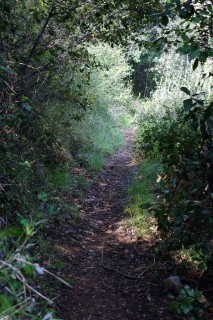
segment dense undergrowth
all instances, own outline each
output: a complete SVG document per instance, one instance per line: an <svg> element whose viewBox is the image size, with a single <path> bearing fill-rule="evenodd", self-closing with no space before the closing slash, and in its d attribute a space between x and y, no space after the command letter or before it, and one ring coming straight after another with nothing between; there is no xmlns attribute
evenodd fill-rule
<svg viewBox="0 0 213 320"><path fill-rule="evenodd" d="M205 70L198 70L193 73L190 63L186 59L170 54L170 62L166 67L159 86L150 100L144 102L144 109L139 120L139 128L136 143L136 152L146 157L154 158L158 156L163 167L163 172L159 172L157 191L158 197L158 202L153 208L164 242L164 246L174 250L193 246L198 252L200 259L208 265L212 264L211 250L212 226L212 133L212 107L210 91L210 83L208 79L203 80L202 88L199 80ZM179 70L175 72L175 67L178 62ZM182 106L182 99L188 95ZM182 69L179 67L182 62ZM176 80L179 74L179 81Z"/></svg>
<svg viewBox="0 0 213 320"><path fill-rule="evenodd" d="M88 49L89 53L88 62L86 69L61 67L51 80L52 97L45 102L40 100L39 113L36 106L32 109L27 98L18 109L12 107L10 112L2 113L2 122L1 156L4 161L1 167L1 263L0 272L1 282L0 311L2 316L18 319L25 317L29 319L51 319L54 313L43 306L44 302L51 306L50 297L46 297L39 288L43 288L44 284L39 284L42 275L49 272L38 265L40 258L46 250L42 239L42 229L53 221L60 224L67 218L74 222L78 216L77 209L70 199L74 196L82 196L92 178L104 164L105 158L123 146L122 129L130 123L131 116L127 107L132 103L131 89L127 86L126 79L131 70L126 61L123 51L117 47L113 49L108 45L101 43L95 46L90 45ZM34 247L38 239L41 245L35 254ZM58 281L57 275L53 276Z"/></svg>
<svg viewBox="0 0 213 320"><path fill-rule="evenodd" d="M64 223L64 217L74 222L79 215L70 198L77 196L82 196L92 178L103 165L105 157L123 145L121 130L138 116L138 132L136 142L136 155L146 159L141 168L138 179L130 192L131 203L128 209L132 217L131 223L138 225L139 234L152 233L149 214L160 232L162 249L171 251L190 249L193 254L191 258L198 267L205 270L212 267L212 196L213 192L212 133L211 71L212 53L212 7L208 1L152 1L119 1L25 0L21 1L5 0L0 3L0 159L0 319L53 319L54 311L49 309L52 303L49 294L44 277L49 271L40 266L42 251L48 251L44 244L43 229L53 222ZM134 92L144 99L133 99L130 78L133 71ZM142 43L141 60L137 58L139 50ZM50 275L58 280L57 275Z"/></svg>
<svg viewBox="0 0 213 320"><path fill-rule="evenodd" d="M155 238L156 246L161 254L171 253L173 257L178 255L182 260L186 259L193 267L198 269L198 274L202 275L204 271L211 270L213 265L212 232L213 218L212 214L213 192L213 151L212 146L213 110L211 88L211 82L208 75L211 70L211 60L207 61L206 65L193 71L192 67L193 63L175 53L170 52L157 59L157 70L161 75L156 89L151 93L151 97L143 100L141 113L138 122L138 130L135 143L135 151L137 156L143 159L139 171L137 179L130 190L130 203L127 211L131 214L131 223L136 227L139 237L148 234L150 239ZM175 302L173 310L184 317L195 316L195 318L204 319L204 315L200 309L194 313L193 308L185 296L183 301ZM181 311L185 304L186 309Z"/></svg>

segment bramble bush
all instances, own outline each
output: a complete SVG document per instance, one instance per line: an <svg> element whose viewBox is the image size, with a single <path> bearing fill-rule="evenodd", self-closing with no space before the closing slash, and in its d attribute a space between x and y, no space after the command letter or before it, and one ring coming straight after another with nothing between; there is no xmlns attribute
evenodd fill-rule
<svg viewBox="0 0 213 320"><path fill-rule="evenodd" d="M136 151L138 154L152 159L160 155L161 162L163 166L163 173L159 173L158 180L158 184L155 191L157 200L152 209L157 220L159 230L162 238L161 247L167 250L180 250L183 248L193 248L197 253L194 258L201 268L212 267L213 261L211 240L213 235L212 230L213 218L212 214L213 192L213 149L212 140L213 118L213 106L210 95L200 94L186 87L181 87L179 94L180 98L176 100L175 104L173 108L166 104L167 95L163 97L163 104L160 99L155 111L156 95L156 91L152 100L145 105L139 121L139 127L136 142ZM174 80L175 74L169 83L170 90L166 92L173 97L173 93L177 98L176 87L172 83ZM181 91L189 97L183 101L183 105L181 108ZM209 83L207 79L206 85L201 88L208 93ZM168 78L164 85L168 86ZM193 82L193 73L191 75Z"/></svg>

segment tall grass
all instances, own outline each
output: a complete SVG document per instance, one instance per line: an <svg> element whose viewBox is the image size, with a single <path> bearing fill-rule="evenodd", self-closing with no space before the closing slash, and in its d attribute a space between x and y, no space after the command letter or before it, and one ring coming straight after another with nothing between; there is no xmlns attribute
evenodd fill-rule
<svg viewBox="0 0 213 320"><path fill-rule="evenodd" d="M129 201L128 205L126 209L126 213L130 216L128 220L128 224L134 227L136 231L137 236L142 237L146 239L150 239L153 235L154 226L157 225L153 215L148 209L155 204L157 200L154 190L156 186L157 174L161 172L162 166L160 162L160 158L156 158L154 159L144 159L139 166L138 171L136 175L135 180L129 190Z"/></svg>

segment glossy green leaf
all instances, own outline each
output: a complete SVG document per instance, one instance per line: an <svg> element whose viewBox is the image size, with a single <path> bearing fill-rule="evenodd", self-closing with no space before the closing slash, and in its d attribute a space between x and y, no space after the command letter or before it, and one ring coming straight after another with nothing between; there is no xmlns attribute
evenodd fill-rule
<svg viewBox="0 0 213 320"><path fill-rule="evenodd" d="M193 64L193 68L192 66L193 70L195 70L197 68L199 63L199 60L200 59L196 58Z"/></svg>
<svg viewBox="0 0 213 320"><path fill-rule="evenodd" d="M190 303L188 304L181 304L180 307L181 311L182 310L184 315L190 314L189 313L193 308L193 307Z"/></svg>
<svg viewBox="0 0 213 320"><path fill-rule="evenodd" d="M192 107L192 99L187 99L183 101L184 109L185 111L189 111Z"/></svg>
<svg viewBox="0 0 213 320"><path fill-rule="evenodd" d="M205 50L206 54L210 57L213 57L213 50L210 48L206 48Z"/></svg>
<svg viewBox="0 0 213 320"><path fill-rule="evenodd" d="M161 19L161 23L165 26L167 26L168 22L169 24L169 19L167 15L163 15Z"/></svg>
<svg viewBox="0 0 213 320"><path fill-rule="evenodd" d="M200 62L205 63L208 57L208 54L206 52L202 52L199 54L199 58Z"/></svg>
<svg viewBox="0 0 213 320"><path fill-rule="evenodd" d="M182 87L180 88L181 90L182 91L188 95L191 95L190 91L185 87Z"/></svg>
<svg viewBox="0 0 213 320"><path fill-rule="evenodd" d="M200 50L196 49L197 50L193 50L193 51L189 53L189 57L192 59L193 59L199 56L200 52Z"/></svg>
<svg viewBox="0 0 213 320"><path fill-rule="evenodd" d="M207 7L208 11L212 13L213 12L213 8L212 5L208 4Z"/></svg>

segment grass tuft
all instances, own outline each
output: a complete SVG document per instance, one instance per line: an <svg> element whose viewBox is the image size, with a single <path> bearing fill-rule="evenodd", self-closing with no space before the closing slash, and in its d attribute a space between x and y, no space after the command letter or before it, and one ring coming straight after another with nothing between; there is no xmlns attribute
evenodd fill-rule
<svg viewBox="0 0 213 320"><path fill-rule="evenodd" d="M156 223L154 217L148 208L155 204L156 200L154 189L156 182L157 174L162 170L162 166L159 159L149 160L151 159L145 159L140 165L137 172L135 181L129 190L129 202L125 212L129 215L128 224L134 227L136 231L138 238L142 238L149 239L153 237L153 232L155 228Z"/></svg>

